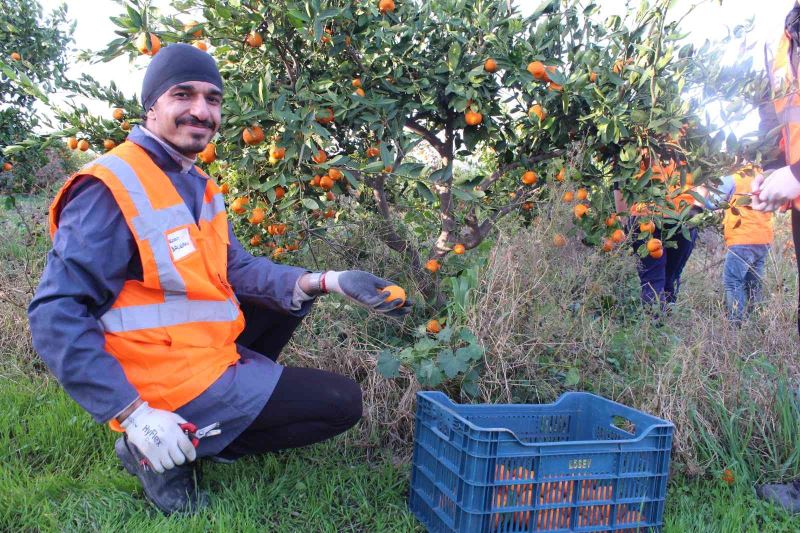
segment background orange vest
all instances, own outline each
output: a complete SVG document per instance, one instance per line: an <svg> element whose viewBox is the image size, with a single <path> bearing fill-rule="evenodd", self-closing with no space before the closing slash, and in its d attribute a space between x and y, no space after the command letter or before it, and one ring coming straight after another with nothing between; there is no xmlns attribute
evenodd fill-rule
<svg viewBox="0 0 800 533"><path fill-rule="evenodd" d="M761 244L771 244L773 240L772 213L768 213L756 211L748 206L742 206L734 209L729 208L725 210L723 222L723 231L726 246ZM735 187L730 203L735 206L738 198L749 197L752 183L755 177L755 172L739 171L733 175Z"/></svg>
<svg viewBox="0 0 800 533"><path fill-rule="evenodd" d="M227 280L228 223L222 195L214 180L208 178L199 223L193 216L168 177L138 145L125 142L79 171L64 184L50 207L50 234L54 238L65 193L78 175L94 175L109 188L133 234L142 262L143 281L127 280L113 305L99 320L105 332L105 349L119 361L128 379L143 398L153 407L173 411L200 395L231 365L240 359L234 342L244 327L244 319L233 291ZM111 428L120 429L115 421Z"/></svg>

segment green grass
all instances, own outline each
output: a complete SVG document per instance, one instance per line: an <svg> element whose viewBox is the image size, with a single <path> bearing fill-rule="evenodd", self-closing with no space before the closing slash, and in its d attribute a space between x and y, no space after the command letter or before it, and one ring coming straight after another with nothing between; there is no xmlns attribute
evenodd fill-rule
<svg viewBox="0 0 800 533"><path fill-rule="evenodd" d="M52 380L11 371L0 378L0 505L0 531L84 531L88 530L173 531L410 531L422 529L407 509L408 465L395 465L387 454L375 456L341 438L302 450L242 460L233 465L205 463L203 487L213 496L211 506L195 516L164 517L145 501L137 481L120 468L113 453L114 434L93 422ZM751 487L741 483L728 488L721 480L693 481L673 480L669 488L665 526L666 532L800 531L800 516L794 518L756 498Z"/></svg>
<svg viewBox="0 0 800 533"><path fill-rule="evenodd" d="M410 531L418 527L405 505L408 467L397 467L387 458L367 458L364 449L342 446L342 439L296 451L242 460L232 466L205 462L203 486L213 497L210 507L193 517L164 517L145 501L137 480L121 469L113 452L114 435L104 427L97 425L52 382L16 376L11 380L7 375L0 384L0 531L63 530L190 531Z"/></svg>

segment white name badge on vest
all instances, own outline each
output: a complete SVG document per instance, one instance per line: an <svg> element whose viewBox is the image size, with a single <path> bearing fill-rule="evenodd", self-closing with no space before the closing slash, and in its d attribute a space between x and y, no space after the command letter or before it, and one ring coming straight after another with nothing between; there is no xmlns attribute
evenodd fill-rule
<svg viewBox="0 0 800 533"><path fill-rule="evenodd" d="M190 236L188 228L183 228L167 234L166 237L174 260L177 261L197 250L194 245Z"/></svg>

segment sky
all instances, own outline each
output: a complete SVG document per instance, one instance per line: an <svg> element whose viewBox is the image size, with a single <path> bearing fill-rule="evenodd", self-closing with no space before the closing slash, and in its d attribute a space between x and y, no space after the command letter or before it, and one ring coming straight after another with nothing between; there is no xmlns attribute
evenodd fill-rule
<svg viewBox="0 0 800 533"><path fill-rule="evenodd" d="M764 42L773 42L782 30L784 17L796 0L722 0L721 7L718 0L699 6L685 21L685 27L692 42L701 43L707 38L715 39L725 36L729 29L749 18L754 17L754 30L750 36L758 44L752 49L759 57L754 64L759 66ZM76 49L102 50L108 42L117 37L114 33L115 26L109 21L109 17L120 14L124 9L112 0L69 2L68 17L77 23L74 36ZM144 72L150 58L140 57L131 63L127 57L120 57L108 63L88 64L74 64L69 76L76 76L85 71L103 83L113 80L128 97L139 93ZM628 4L638 7L638 0L603 0L599 2L609 14L623 14L628 8ZM755 115L733 128L738 135L754 130L757 125ZM514 0L524 14L530 13L540 4L542 0ZM107 104L83 100L92 113L105 114L110 111ZM700 0L677 0L674 13L679 13ZM61 4L64 0L39 0L46 13ZM152 0L153 4L166 11L170 9L170 2L163 0ZM729 53L728 61L739 60L739 47L732 47ZM53 99L56 103L65 101L62 95Z"/></svg>

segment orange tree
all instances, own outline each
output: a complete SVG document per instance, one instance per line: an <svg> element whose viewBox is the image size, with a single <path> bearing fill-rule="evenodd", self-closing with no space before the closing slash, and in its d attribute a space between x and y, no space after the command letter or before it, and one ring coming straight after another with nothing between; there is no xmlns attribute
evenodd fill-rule
<svg viewBox="0 0 800 533"><path fill-rule="evenodd" d="M671 208L667 197L731 164L737 152L748 148L702 115L712 101L723 103L722 121L743 115L764 82L746 64L722 68L718 45L696 48L683 39L680 20L671 15L668 0L644 1L624 18L604 15L598 5L574 0L544 2L530 16L522 17L508 0L284 0L275 2L194 0L172 3L178 14L163 15L140 0L132 0L114 21L120 36L95 58L103 61L124 54L152 54L174 42L190 42L216 56L225 84L223 129L199 159L229 189L230 210L242 240L282 258L342 219L368 214L379 219L377 237L403 258L414 281L433 302L441 303L437 271L447 272L451 255L465 254L486 240L499 220L511 214L535 212L542 203L557 200L553 186L566 179L575 186L575 229L586 244L613 247L621 240L610 189L616 185L628 201L647 204L656 224L679 232L690 213L686 207ZM84 108L58 112L67 127L61 134L79 137L99 151L107 139L118 143L139 112L135 100L127 100L113 88L98 88L87 78L75 83L75 91L106 99L123 110L114 117L88 117ZM451 378L481 356L468 332L459 337L466 345L451 344L441 368L422 369L431 384L440 369ZM420 360L442 347L423 338ZM445 345L455 338L447 327L438 332L428 329ZM386 358L388 374L397 360Z"/></svg>

